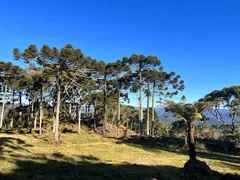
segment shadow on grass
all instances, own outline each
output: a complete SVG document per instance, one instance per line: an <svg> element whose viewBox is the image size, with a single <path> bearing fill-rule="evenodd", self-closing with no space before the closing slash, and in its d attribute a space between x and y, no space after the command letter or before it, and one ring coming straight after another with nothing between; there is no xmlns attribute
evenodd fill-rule
<svg viewBox="0 0 240 180"><path fill-rule="evenodd" d="M16 133L12 130L11 130L5 129L7 130L1 130L1 132L8 134L12 134Z"/></svg>
<svg viewBox="0 0 240 180"><path fill-rule="evenodd" d="M203 158L207 159L218 160L228 162L235 163L240 165L240 157L233 157L229 155L221 154L212 153L202 152L197 152L197 156ZM239 169L240 171L240 167L239 165Z"/></svg>
<svg viewBox="0 0 240 180"><path fill-rule="evenodd" d="M68 133L78 133L78 132L72 129L68 128L64 128L62 131L62 133L65 133L63 134Z"/></svg>
<svg viewBox="0 0 240 180"><path fill-rule="evenodd" d="M235 147L235 143L229 141L210 139L196 139L196 142L200 144L204 144L204 146L208 151L212 152L228 154L236 155L240 155L240 149Z"/></svg>
<svg viewBox="0 0 240 180"><path fill-rule="evenodd" d="M16 164L16 168L11 173L7 174L1 174L0 179L16 180L25 179L67 179L95 180L101 180L106 179L113 180L151 180L155 179L160 180L182 180L180 179L189 180L194 179L199 180L203 179L210 180L214 179L219 180L226 180L226 176L228 180L234 179L239 180L240 177L236 175L235 176L231 175L224 176L220 174L216 173L212 176L201 176L198 174L194 174L193 176L185 175L181 168L170 166L151 166L131 164L109 164L103 163L97 158L93 156L79 156L80 161L71 160L63 155L59 155L53 154L52 157L57 157L57 159L48 158L44 157L40 158L34 157L33 156L34 160L27 157L23 160L15 159Z"/></svg>
<svg viewBox="0 0 240 180"><path fill-rule="evenodd" d="M49 179L47 180L56 179L69 179L92 180L99 180L103 179L116 180L150 180L154 179L163 180L177 180L186 179L184 180L193 179L199 180L202 179L224 179L224 176L216 173L214 176L209 177L205 177L197 175L193 177L186 176L181 169L176 167L170 166L151 166L131 164L108 164L100 162L98 158L91 156L78 156L82 160L78 161L74 160L70 161L66 161L64 155L56 155L63 160L47 158L35 158L31 160L27 156L25 160L21 160L15 159L16 165L17 168L13 170L10 174L4 174L0 175L0 179L16 180L25 179ZM231 179L236 179L240 177L236 176L231 176L230 175Z"/></svg>
<svg viewBox="0 0 240 180"><path fill-rule="evenodd" d="M221 162L221 165L224 165L229 167L233 170L237 170L240 171L240 165L236 165L224 162Z"/></svg>
<svg viewBox="0 0 240 180"><path fill-rule="evenodd" d="M127 144L131 146L142 148L146 150L153 150L151 151L158 150L164 150L174 152L179 151L181 150L182 152L184 145L184 140L180 138L170 137L172 138L166 137L160 137L162 138L154 137L135 137L133 138L123 139L118 139L117 144L123 144L121 143Z"/></svg>
<svg viewBox="0 0 240 180"><path fill-rule="evenodd" d="M86 156L80 155L66 156L58 152L51 154L39 154L24 156L26 155L12 154L10 159L3 159L6 161L10 161L15 163L15 169L13 169L11 173L5 174L0 174L0 179L5 179L10 180L17 179L15 180L30 179L47 179L51 180L56 179L69 179L92 180L102 180L106 179L117 180L150 180L154 179L161 180L180 180L182 179L187 180L194 179L198 180L203 179L229 180L240 179L240 176L231 176L233 175L224 176L217 173L210 177L204 177L197 174L190 177L184 174L181 168L170 166L152 166L132 164L125 163L121 164L113 164L101 162L101 160L94 156ZM18 144L20 144L24 147L26 145L25 141L15 138L5 137L0 139L0 147L6 146L11 149L18 148ZM235 170L238 166L232 165ZM4 151L3 154L8 153Z"/></svg>
<svg viewBox="0 0 240 180"><path fill-rule="evenodd" d="M28 146L32 146L28 144L26 144L26 142L18 138L6 137L0 137L0 153L7 152L12 152L12 151L20 149L21 150L26 150L20 146L18 145ZM4 147L8 149L9 150L4 150Z"/></svg>
<svg viewBox="0 0 240 180"><path fill-rule="evenodd" d="M178 174L179 169L172 167L165 166L159 167L155 167L135 165L115 165L100 163L93 163L83 162L76 164L71 163L67 162L61 162L53 160L48 160L44 163L39 163L31 161L17 161L16 164L19 167L10 174L0 175L0 179L50 179L71 179L92 180L96 179L97 180L105 179L118 180L124 180L122 179L131 180L140 180L157 178L166 179L176 179L176 177L181 177ZM172 178L168 175L171 174Z"/></svg>
<svg viewBox="0 0 240 180"><path fill-rule="evenodd" d="M119 144L125 143L131 146L142 148L146 150L154 151L157 150L163 150L180 154L188 155L188 151L186 147L184 147L184 139L172 137L164 137L160 138L150 137L138 137L134 138L124 139L120 139L116 142ZM227 162L235 163L240 164L240 160L239 151L237 148L235 148L233 143L224 141L216 140L196 140L197 144L201 144L200 143L204 144L205 151L202 152L201 149L197 150L197 156L202 158L215 160L219 160ZM224 149L221 147L224 146ZM231 156L234 155L236 156Z"/></svg>

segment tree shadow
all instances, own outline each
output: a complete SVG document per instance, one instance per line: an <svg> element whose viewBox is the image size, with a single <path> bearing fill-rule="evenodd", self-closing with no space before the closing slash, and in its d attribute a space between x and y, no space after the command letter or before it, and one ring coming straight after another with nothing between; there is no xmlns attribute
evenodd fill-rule
<svg viewBox="0 0 240 180"><path fill-rule="evenodd" d="M218 160L228 162L239 164L240 164L240 157L235 157L237 156L231 157L233 156L228 155L213 153L201 152L197 152L197 156L205 159Z"/></svg>
<svg viewBox="0 0 240 180"><path fill-rule="evenodd" d="M125 180L150 180L154 179L163 180L176 180L181 179L190 180L194 179L198 180L203 179L207 179L211 180L214 179L218 180L225 178L225 176L215 172L213 176L209 177L202 176L198 174L193 176L189 176L184 173L181 168L170 166L152 166L132 164L125 163L119 164L114 164L103 162L95 156L88 156L80 155L66 156L60 152L56 152L51 154L32 154L26 156L12 153L11 155L11 159L6 158L5 161L10 161L15 163L16 168L11 171L13 172L6 174L0 174L0 179L9 179L7 180L16 179L51 179L74 179L99 180L104 179ZM0 137L0 148L2 151L5 146L13 150L19 149L23 149L18 146L20 143L23 147L28 144L24 141L18 138L4 137ZM237 176L228 175L228 179L240 179L240 177L236 175ZM230 164L235 170L239 166ZM226 161L227 167L228 165Z"/></svg>
<svg viewBox="0 0 240 180"><path fill-rule="evenodd" d="M26 143L26 142L18 138L6 137L0 137L0 151L1 153L6 152L11 152L15 150L26 150L22 147L18 145L22 145L26 147L29 146L33 146ZM8 149L10 150L4 150L4 147Z"/></svg>
<svg viewBox="0 0 240 180"><path fill-rule="evenodd" d="M239 155L240 153L240 149L235 146L235 143L234 143L230 141L223 140L209 139L196 139L196 142L199 143L204 144L205 148L209 151L211 152L222 153L226 154Z"/></svg>
<svg viewBox="0 0 240 180"><path fill-rule="evenodd" d="M182 169L177 167L169 166L151 166L132 164L107 164L102 162L97 158L93 156L78 156L82 159L79 161L72 159L70 162L69 159L63 155L57 155L53 155L58 159L53 159L44 157L36 157L32 160L27 157L23 160L15 159L16 164L16 168L12 172L8 174L1 174L0 179L6 179L10 180L21 179L69 179L94 180L101 180L105 179L114 180L150 180L154 179L165 180L180 180L182 179L189 180L193 178L192 176L190 177L183 173ZM198 175L195 176L194 179L210 179L208 180L216 179L220 179L224 176L217 173L212 176L205 177ZM62 158L60 161L58 158Z"/></svg>
<svg viewBox="0 0 240 180"><path fill-rule="evenodd" d="M164 150L170 152L174 152L178 154L181 154L188 155L188 148L184 146L184 139L173 137L164 137L160 138L152 137L134 137L136 138L122 139L118 139L117 143L120 144L124 143L129 145L132 146L141 148L146 150L153 151ZM236 157L239 155L239 149L235 148L233 143L224 141L216 140L198 140L197 138L196 143L198 144L202 142L205 148L205 151L204 151L200 149L197 150L197 156L202 158L215 160L219 160L227 162L235 163L240 164L240 157ZM225 145L225 148L220 148ZM231 156L234 155L236 156Z"/></svg>
<svg viewBox="0 0 240 180"><path fill-rule="evenodd" d="M15 132L13 130L7 129L2 131L4 132L2 133L10 134L14 134Z"/></svg>
<svg viewBox="0 0 240 180"><path fill-rule="evenodd" d="M222 165L226 165L227 166L232 168L230 169L237 170L239 171L240 169L240 165L236 165L225 162L221 162Z"/></svg>
<svg viewBox="0 0 240 180"><path fill-rule="evenodd" d="M78 133L78 132L72 129L68 128L64 128L62 131L62 133L65 133L63 134L68 133Z"/></svg>
<svg viewBox="0 0 240 180"><path fill-rule="evenodd" d="M160 137L162 138L156 137L132 137L134 138L122 139L117 139L120 140L116 143L118 144L122 144L122 143L137 147L139 147L148 150L164 150L176 152L174 151L179 150L183 150L184 146L184 140L180 138L171 137Z"/></svg>

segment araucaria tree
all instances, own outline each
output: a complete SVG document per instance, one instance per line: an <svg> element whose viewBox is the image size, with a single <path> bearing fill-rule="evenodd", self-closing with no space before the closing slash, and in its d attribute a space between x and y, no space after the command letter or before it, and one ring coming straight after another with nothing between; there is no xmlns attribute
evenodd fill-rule
<svg viewBox="0 0 240 180"><path fill-rule="evenodd" d="M39 51L35 45L31 45L21 53L19 49L15 48L13 51L14 57L17 60L22 60L26 63L30 65L30 67L34 69L34 68L43 67L45 75L54 78L54 84L57 90L56 103L55 129L54 131L55 133L55 143L59 143L59 122L61 102L61 94L69 88L78 80L75 79L86 76L85 75L88 70L88 66L90 63L85 59L83 54L80 49L76 49L71 45L69 44L59 50L55 47L51 48L47 45L43 45Z"/></svg>
<svg viewBox="0 0 240 180"><path fill-rule="evenodd" d="M120 80L119 78L124 74L123 72L128 70L127 66L125 65L123 61L118 60L118 61L112 63L108 63L106 64L102 61L99 62L96 68L97 71L96 76L94 79L96 79L100 86L103 87L104 96L103 101L104 99L103 105L104 103L104 110L103 108L104 113L103 122L103 134L106 135L107 114L107 100L108 94L109 96L111 92L108 92L111 90L112 92L114 88L119 94L121 89L123 85L118 84Z"/></svg>
<svg viewBox="0 0 240 180"><path fill-rule="evenodd" d="M132 69L136 75L134 76L133 74L133 81L137 81L139 82L133 85L136 88L133 88L133 91L139 90L139 119L140 129L140 133L142 136L144 132L143 121L143 114L142 97L143 83L143 79L142 74L144 69L147 69L152 68L158 66L160 66L161 62L158 58L157 56L148 56L133 54L132 56L123 58L123 63L130 65Z"/></svg>
<svg viewBox="0 0 240 180"><path fill-rule="evenodd" d="M176 75L176 73L175 72L171 72L169 73L164 71L162 66L160 66L159 69L145 69L143 72L143 78L147 85L146 91L145 92L147 96L147 108L146 129L146 135L150 135L154 136L155 114L154 116L155 106L155 96L157 96L161 98L164 97L172 98L173 96L177 95L179 91L183 91L184 89L184 81L182 80L181 79L180 75ZM149 112L150 106L150 97L152 97L152 101L151 124L149 118L150 110Z"/></svg>

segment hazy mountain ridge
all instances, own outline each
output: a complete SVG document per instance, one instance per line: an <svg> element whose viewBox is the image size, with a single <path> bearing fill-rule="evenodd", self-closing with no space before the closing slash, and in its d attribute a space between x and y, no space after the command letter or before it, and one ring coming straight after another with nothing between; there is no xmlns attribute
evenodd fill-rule
<svg viewBox="0 0 240 180"><path fill-rule="evenodd" d="M164 123L165 124L171 124L176 121L179 120L170 112L165 112L164 108L155 108L156 111L158 115L160 121ZM204 123L208 126L215 125L220 126L221 124L221 122L217 121L217 120L210 112L206 111L204 113L207 118L209 118L208 122ZM229 116L229 110L225 109L220 109L220 111L223 115L223 118L226 123L229 124L231 123L231 120ZM240 118L238 122L235 124L240 126ZM199 121L197 121L197 124L199 124ZM136 109L139 109L137 106ZM147 108L143 108L144 110Z"/></svg>
<svg viewBox="0 0 240 180"><path fill-rule="evenodd" d="M170 112L165 112L164 108L155 108L156 111L161 122L165 123L166 124L170 124L177 120L176 116L175 118L174 115ZM208 122L206 122L206 125L211 126L211 125L215 125L220 126L221 124L221 122L217 121L217 120L210 112L206 111L204 113L207 118L209 118ZM229 116L229 110L225 109L220 109L221 114L222 113L224 121L228 124L232 123L231 122L231 120Z"/></svg>

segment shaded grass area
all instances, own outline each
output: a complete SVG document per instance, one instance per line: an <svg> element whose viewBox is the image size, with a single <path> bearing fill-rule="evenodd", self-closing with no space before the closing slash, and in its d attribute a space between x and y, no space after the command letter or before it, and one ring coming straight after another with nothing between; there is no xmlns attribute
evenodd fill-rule
<svg viewBox="0 0 240 180"><path fill-rule="evenodd" d="M183 138L169 137L132 137L134 138L123 139L117 143L126 143L130 145L141 147L147 149L161 149L173 151L182 151L188 147L184 147L184 140ZM208 139L195 139L196 143L196 148L201 151L206 151L216 153L220 153L230 155L239 155L240 157L240 148L236 148L234 143L227 141Z"/></svg>
<svg viewBox="0 0 240 180"><path fill-rule="evenodd" d="M164 179L168 180L189 179L225 179L219 174L213 177L201 177L197 175L194 177L188 177L183 173L182 168L188 159L187 152L182 149L182 139L153 139L149 140L145 139L132 139L126 140L110 138L110 139L83 130L81 135L72 132L61 135L62 143L58 145L53 144L53 136L42 135L44 136L24 134L26 135L6 134L0 134L0 179L91 179L137 179L141 180L146 179ZM224 174L228 173L240 175L240 160L238 155L222 154L218 152L206 152L198 153L200 159L206 162L212 169ZM238 175L234 176L230 176L226 179L239 179Z"/></svg>
<svg viewBox="0 0 240 180"><path fill-rule="evenodd" d="M114 179L118 180L123 179L149 179L149 180L154 178L161 179L176 179L177 176L178 179L182 179L179 169L175 167L167 166L146 166L142 165L122 164L115 165L111 164L99 163L91 163L91 159L90 161L88 157L83 158L88 160L80 162L75 163L71 162L48 159L43 163L35 162L31 160L17 161L16 164L19 168L14 171L13 173L0 176L0 178L11 179L87 179L91 180L98 179Z"/></svg>
<svg viewBox="0 0 240 180"><path fill-rule="evenodd" d="M236 170L236 172L240 174L240 149L235 147L233 143L225 141L217 140L204 140L196 139L197 149L197 157L202 160L207 161L211 167L211 163L214 169L219 171L219 167L223 169L227 169L227 168ZM159 138L145 137L140 138L131 138L124 140L118 141L119 144L126 143L131 146L135 147L144 148L142 149L153 151L164 150L187 156L188 154L188 148L184 146L184 139L171 137L171 138L167 137ZM218 168L215 168L216 164L218 164Z"/></svg>

